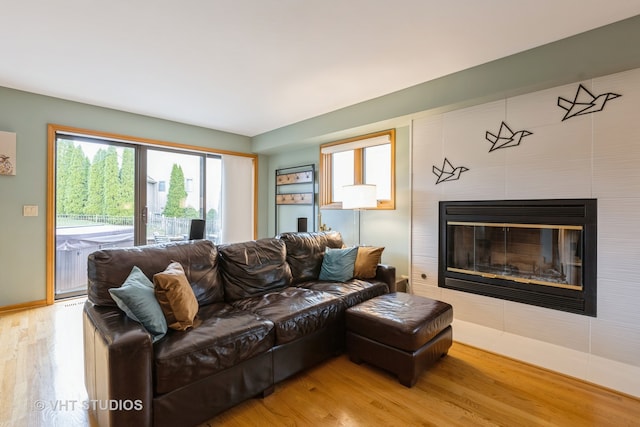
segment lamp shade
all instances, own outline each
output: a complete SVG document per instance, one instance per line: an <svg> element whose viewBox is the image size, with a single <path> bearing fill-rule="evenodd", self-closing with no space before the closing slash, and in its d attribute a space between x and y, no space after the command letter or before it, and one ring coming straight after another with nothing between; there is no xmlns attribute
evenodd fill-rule
<svg viewBox="0 0 640 427"><path fill-rule="evenodd" d="M377 207L376 190L376 185L360 184L362 185L351 185L343 186L343 194L342 209L354 209L373 208Z"/></svg>

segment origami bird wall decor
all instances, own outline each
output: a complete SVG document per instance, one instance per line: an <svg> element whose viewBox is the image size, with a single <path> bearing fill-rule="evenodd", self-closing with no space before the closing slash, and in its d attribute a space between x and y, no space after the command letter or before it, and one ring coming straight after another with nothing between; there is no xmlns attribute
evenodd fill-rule
<svg viewBox="0 0 640 427"><path fill-rule="evenodd" d="M580 84L576 93L574 100L572 101L562 97L558 97L557 105L567 111L566 112L562 120L563 121L573 117L602 111L606 103L610 100L620 97L621 95L609 92L601 94L596 97L587 89L581 84Z"/></svg>
<svg viewBox="0 0 640 427"><path fill-rule="evenodd" d="M443 182L458 180L460 177L461 173L469 170L468 168L461 166L454 168L452 164L445 158L443 163L442 168L438 168L434 165L432 169L433 173L438 177L436 184Z"/></svg>
<svg viewBox="0 0 640 427"><path fill-rule="evenodd" d="M504 121L501 124L499 131L497 135L487 131L486 134L486 139L493 144L489 150L491 152L498 149L512 147L519 145L522 139L527 136L532 135L532 132L524 130L513 132Z"/></svg>

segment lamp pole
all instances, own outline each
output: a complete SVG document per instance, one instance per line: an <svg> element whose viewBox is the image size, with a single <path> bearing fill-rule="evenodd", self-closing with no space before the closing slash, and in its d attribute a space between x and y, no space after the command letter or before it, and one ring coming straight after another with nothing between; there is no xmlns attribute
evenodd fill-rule
<svg viewBox="0 0 640 427"><path fill-rule="evenodd" d="M361 210L368 208L372 208L377 207L376 190L376 186L368 184L359 184L357 185L351 185L343 186L343 197L342 208L346 210L350 209L354 210L354 231L356 228L356 215L357 217L357 245L360 246L361 242L361 226L360 222L361 218Z"/></svg>

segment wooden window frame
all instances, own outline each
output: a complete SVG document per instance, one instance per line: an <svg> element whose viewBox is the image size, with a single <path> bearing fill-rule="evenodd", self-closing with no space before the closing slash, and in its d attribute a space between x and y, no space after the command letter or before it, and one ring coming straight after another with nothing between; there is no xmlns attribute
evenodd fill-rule
<svg viewBox="0 0 640 427"><path fill-rule="evenodd" d="M390 188L391 190L390 199L386 200L378 200L376 208L370 209L387 210L395 210L395 129L387 130L323 144L320 146L319 189L319 194L320 208L325 209L342 209L342 202L332 200L332 190L333 186L332 177L332 153L339 151L354 151L354 184L365 184L364 179L365 168L364 161L364 154L366 146L359 148L354 148L348 147L354 145L359 146L358 142L370 139L378 138L387 136L391 145L390 154L390 169L391 173L390 180ZM322 152L331 147L331 152ZM339 149L340 145L345 146L344 150Z"/></svg>

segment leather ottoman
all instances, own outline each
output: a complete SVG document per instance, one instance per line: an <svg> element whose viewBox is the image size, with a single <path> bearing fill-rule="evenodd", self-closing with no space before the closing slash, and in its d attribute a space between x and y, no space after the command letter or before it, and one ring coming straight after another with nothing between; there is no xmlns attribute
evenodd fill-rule
<svg viewBox="0 0 640 427"><path fill-rule="evenodd" d="M390 293L373 298L346 310L347 351L352 362L359 363L366 362L396 374L401 384L411 388L415 384L421 372L445 355L452 344L452 330L453 310L450 304L424 297L403 293Z"/></svg>

